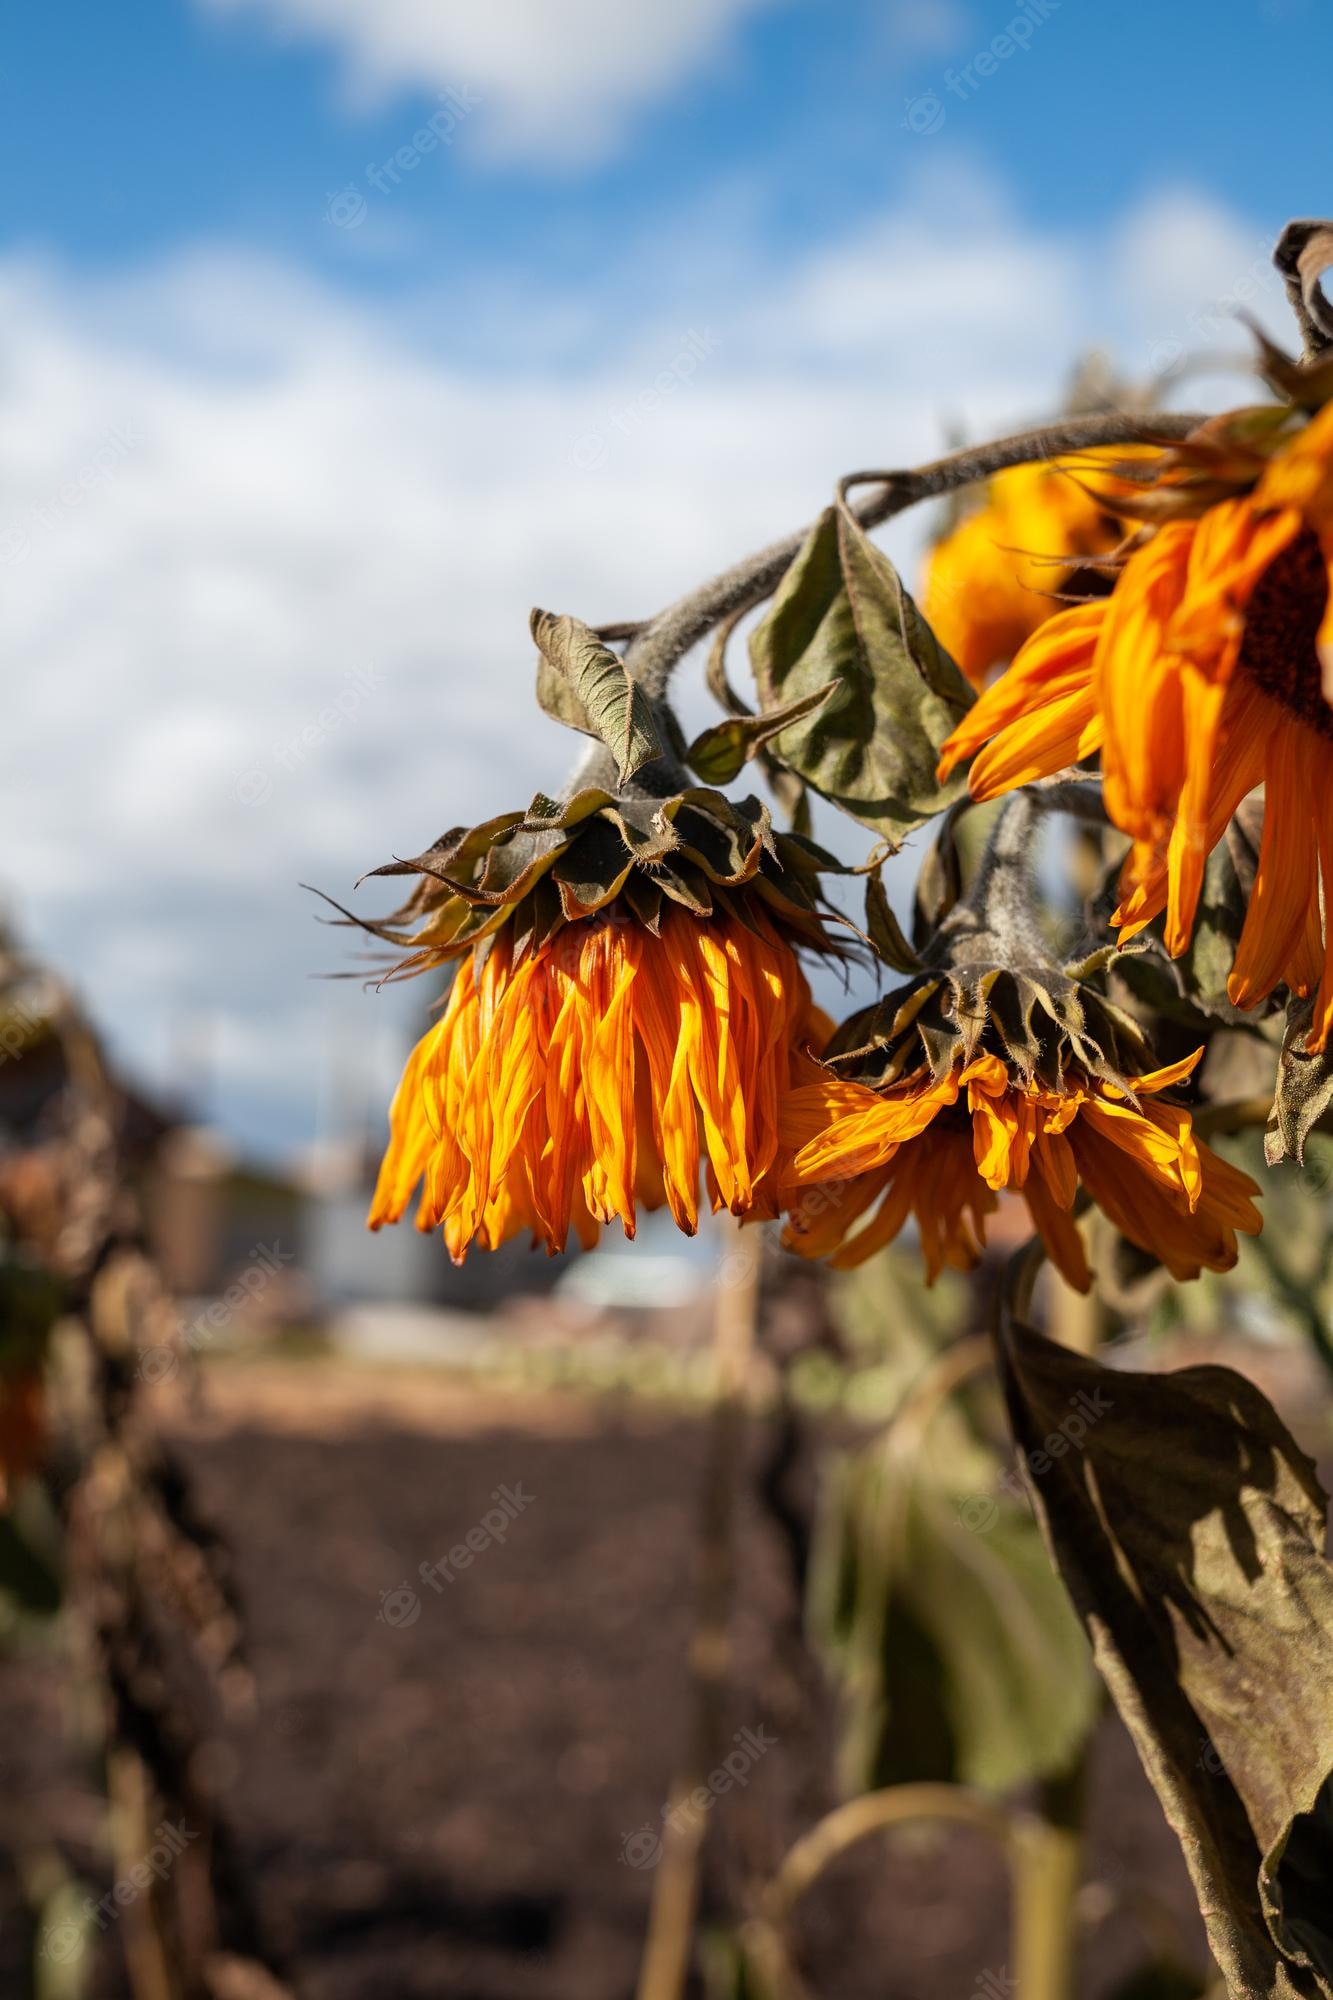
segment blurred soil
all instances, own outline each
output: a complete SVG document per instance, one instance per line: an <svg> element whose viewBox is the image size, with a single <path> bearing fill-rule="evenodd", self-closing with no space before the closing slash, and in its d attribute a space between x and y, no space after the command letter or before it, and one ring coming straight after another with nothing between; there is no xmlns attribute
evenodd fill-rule
<svg viewBox="0 0 1333 2000"><path fill-rule="evenodd" d="M174 1389L160 1393L161 1418L207 1509L232 1540L258 1700L213 1759L263 1917L302 2000L628 2000L653 1885L651 1854L684 1725L683 1686L702 1429L697 1420L624 1400L491 1393L430 1372L266 1360L210 1367L199 1408ZM812 1994L850 2000L1003 2000L1008 1976L1003 1869L982 1838L968 1833L865 1844L832 1868L802 1906L802 1961ZM712 1808L707 1902L772 1868L789 1842L829 1806L830 1711L794 1636L793 1596L783 1548L770 1519L750 1506L742 1533L733 1726L775 1737L747 1782ZM1145 1929L1179 1933L1197 1963L1201 1938L1180 1856L1118 1725L1107 1723L1097 1749L1082 1994L1104 2000L1143 1958ZM0 1663L0 1852L51 1839L102 1893L91 1794L61 1735L69 1693L56 1656ZM438 1590L420 1576L483 1520L499 1487L531 1496L506 1536ZM0 1993L20 1994L27 1923L9 1862L0 1878ZM98 1958L97 2000L125 1992L113 1933Z"/></svg>

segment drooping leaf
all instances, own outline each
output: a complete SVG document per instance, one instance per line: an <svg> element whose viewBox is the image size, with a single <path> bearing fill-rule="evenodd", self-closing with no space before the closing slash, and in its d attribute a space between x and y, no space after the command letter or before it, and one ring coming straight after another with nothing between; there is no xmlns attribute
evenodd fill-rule
<svg viewBox="0 0 1333 2000"><path fill-rule="evenodd" d="M874 873L867 877L866 898L866 931L879 956L895 970L906 973L917 971L922 967L920 958L906 937L893 910L879 874Z"/></svg>
<svg viewBox="0 0 1333 2000"><path fill-rule="evenodd" d="M622 784L664 753L650 703L621 660L584 623L571 617L534 609L529 623L539 650L537 693L542 707L557 720L602 742L613 754Z"/></svg>
<svg viewBox="0 0 1333 2000"><path fill-rule="evenodd" d="M822 687L760 715L736 715L700 733L686 751L686 762L707 785L732 783L743 767L744 763L783 730L817 711L836 690L838 683L830 680Z"/></svg>
<svg viewBox="0 0 1333 2000"><path fill-rule="evenodd" d="M942 788L934 777L940 746L973 699L972 691L924 621L889 560L845 508L829 508L815 525L749 642L752 662L764 714L836 682L836 691L807 719L784 728L773 744L773 755L811 786L867 826L896 842L947 804L963 788L960 774Z"/></svg>
<svg viewBox="0 0 1333 2000"><path fill-rule="evenodd" d="M1329 2000L1333 1993L1333 1570L1324 1553L1326 1501L1311 1465L1260 1392L1239 1374L1212 1365L1153 1375L1109 1370L1010 1321L1002 1341L1005 1384L1015 1436L1027 1455L1030 1491L1050 1549L1093 1643L1098 1664L1185 1853L1213 1950L1233 2000ZM1048 1442L1079 1402L1091 1415L1076 1446L1054 1454Z"/></svg>
<svg viewBox="0 0 1333 2000"><path fill-rule="evenodd" d="M963 792L945 812L918 871L913 910L912 940L919 949L925 948L959 900L963 889L964 867L960 828L977 810L968 793Z"/></svg>
<svg viewBox="0 0 1333 2000"><path fill-rule="evenodd" d="M1027 1508L1011 1496L945 1486L936 1472L877 1451L849 1464L816 1549L811 1615L844 1685L841 1777L855 1791L911 1781L958 1782L997 1792L1066 1769L1095 1717L1098 1695L1087 1649ZM986 1453L982 1461L993 1475L996 1462Z"/></svg>
<svg viewBox="0 0 1333 2000"><path fill-rule="evenodd" d="M1303 1163L1308 1134L1333 1101L1333 1057L1327 1051L1317 1054L1308 1051L1304 1042L1313 1018L1313 1000L1293 998L1289 1004L1286 1027L1278 1067L1274 1102L1265 1139L1265 1154L1270 1167L1287 1158Z"/></svg>

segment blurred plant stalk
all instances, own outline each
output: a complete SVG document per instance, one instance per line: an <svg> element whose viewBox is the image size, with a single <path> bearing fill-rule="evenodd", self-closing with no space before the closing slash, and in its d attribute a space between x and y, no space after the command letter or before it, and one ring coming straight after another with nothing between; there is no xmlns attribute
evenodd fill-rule
<svg viewBox="0 0 1333 2000"><path fill-rule="evenodd" d="M689 1659L689 1743L684 1762L672 1784L637 1990L637 2000L681 2000L689 1972L698 1899L700 1860L708 1815L690 1808L691 1797L721 1758L727 1734L725 1711L732 1659L731 1616L735 1577L735 1527L738 1491L744 1472L746 1421L745 1392L755 1345L762 1251L759 1231L738 1224L718 1275L714 1322L714 1396L708 1426L698 1532L696 1613Z"/></svg>

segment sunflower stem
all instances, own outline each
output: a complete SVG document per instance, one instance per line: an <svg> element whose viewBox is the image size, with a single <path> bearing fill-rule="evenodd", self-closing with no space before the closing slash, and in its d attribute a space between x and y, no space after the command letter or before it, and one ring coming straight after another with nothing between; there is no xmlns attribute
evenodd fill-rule
<svg viewBox="0 0 1333 2000"><path fill-rule="evenodd" d="M730 1624L735 1572L734 1529L745 1442L745 1395L754 1346L759 1292L760 1242L758 1230L738 1227L719 1271L714 1320L714 1397L708 1431L700 1508L696 1613L689 1660L690 1742L670 1789L636 2000L680 2000L689 1973L706 1815L690 1802L722 1755L726 1734L725 1703L731 1665Z"/></svg>
<svg viewBox="0 0 1333 2000"><path fill-rule="evenodd" d="M1014 962L1016 956L1041 961L1052 956L1037 915L1033 861L1039 825L1049 802L1036 790L1022 789L1006 798L991 828L972 884L945 918L928 955L931 961L956 957L961 948L999 964Z"/></svg>
<svg viewBox="0 0 1333 2000"><path fill-rule="evenodd" d="M1083 1825L1087 1760L1081 1755L1069 1773L1040 1786L1039 1811L1014 1828L1012 1937L1015 1991L1025 2000L1074 2000L1076 1967L1077 1899L1083 1864Z"/></svg>
<svg viewBox="0 0 1333 2000"><path fill-rule="evenodd" d="M1321 277L1333 262L1333 221L1326 219L1301 219L1288 222L1274 247L1272 262L1283 278L1302 338L1304 361L1315 362L1333 346L1333 308L1322 291Z"/></svg>
<svg viewBox="0 0 1333 2000"><path fill-rule="evenodd" d="M854 485L872 483L877 489L852 509L862 528L872 528L923 500L941 496L1013 466L1098 447L1177 441L1205 420L1196 413L1103 411L1044 425L982 445L968 447L915 468L850 473L838 484L840 498ZM808 526L747 557L689 593L645 623L626 651L626 663L650 695L661 696L677 663L728 616L756 606L773 591L810 532Z"/></svg>

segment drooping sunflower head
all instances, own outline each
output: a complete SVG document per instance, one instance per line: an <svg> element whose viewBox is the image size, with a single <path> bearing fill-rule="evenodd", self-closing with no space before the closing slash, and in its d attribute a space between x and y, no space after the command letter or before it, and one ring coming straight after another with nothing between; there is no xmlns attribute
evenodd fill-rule
<svg viewBox="0 0 1333 2000"><path fill-rule="evenodd" d="M633 1235L637 1207L667 1205L683 1231L697 1227L701 1177L709 1202L739 1214L776 1214L777 1113L799 1051L821 1046L829 1026L815 1008L795 948L834 950L819 915L819 871L837 864L809 841L773 831L766 808L753 798L736 803L706 788L660 797L587 788L562 805L540 795L529 811L448 835L415 861L379 872L418 871L421 880L394 919L368 928L403 950L400 974L458 961L444 1012L412 1053L391 1110L391 1136L369 1218L372 1227L399 1220L419 1185L418 1228L440 1228L457 1261L474 1241L489 1249L525 1231L556 1254L574 1233L586 1245L616 1216Z"/></svg>
<svg viewBox="0 0 1333 2000"><path fill-rule="evenodd" d="M857 1264L890 1241L915 1216L930 1281L945 1264L970 1269L982 1252L986 1221L1006 1189L1022 1196L1052 1259L1071 1284L1085 1291L1092 1281L1073 1210L1081 1187L1124 1235L1182 1279L1235 1262L1237 1232L1258 1230L1254 1183L1196 1139L1189 1110L1158 1096L1188 1078L1203 1051L1156 1068L1138 1025L1100 990L1096 979L1106 953L1080 965L1056 966L1029 925L1011 886L1025 873L1031 821L1020 798L997 834L972 895L941 929L929 966L887 999L845 1023L787 1101L780 1136L794 1157L784 1172L788 1247L842 1266Z"/></svg>
<svg viewBox="0 0 1333 2000"><path fill-rule="evenodd" d="M1119 496L1132 491L1117 469L1136 454L1125 448L1006 469L989 480L981 506L966 514L935 544L927 559L922 606L929 624L974 686L982 686L992 670L1011 661L1025 640L1060 608L1060 596L1077 570L1096 578L1085 566L1101 562L1123 542L1127 526L1115 508Z"/></svg>
<svg viewBox="0 0 1333 2000"><path fill-rule="evenodd" d="M1165 912L1166 948L1178 957L1190 943L1208 857L1243 798L1264 785L1264 827L1256 877L1228 986L1233 1005L1254 1007L1282 984L1315 1002L1308 1046L1322 1050L1333 1028L1333 925L1321 924L1319 904L1333 885L1333 628L1329 586L1333 557L1333 401L1312 414L1294 405L1239 412L1213 421L1167 456L1156 478L1128 504L1147 524L1107 598L1068 609L1045 623L949 738L940 767L945 774L976 752L968 780L974 798L989 798L1100 752L1107 812L1132 839L1115 920L1127 938Z"/></svg>

